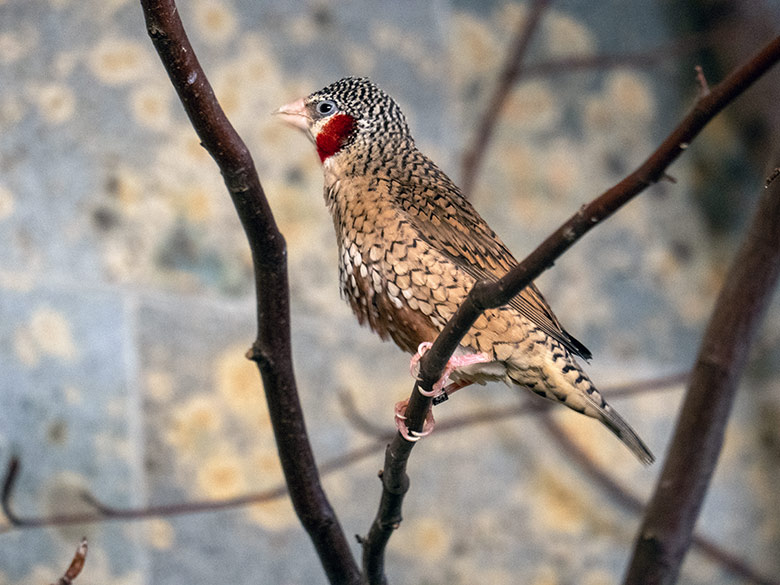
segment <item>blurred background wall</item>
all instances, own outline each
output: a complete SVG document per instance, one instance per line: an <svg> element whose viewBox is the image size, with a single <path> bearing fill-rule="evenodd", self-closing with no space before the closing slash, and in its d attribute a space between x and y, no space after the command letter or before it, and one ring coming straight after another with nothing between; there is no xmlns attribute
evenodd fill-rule
<svg viewBox="0 0 780 585"><path fill-rule="evenodd" d="M37 517L93 510L84 493L106 505L129 509L226 498L273 489L282 481L257 371L243 356L254 337L253 289L248 248L216 166L199 145L147 37L139 4L132 0L0 0L0 468L15 454L23 464L11 504L18 516ZM335 240L323 201L320 165L308 141L269 115L277 107L346 75L368 75L401 103L419 145L458 182L462 177L461 163L528 6L510 1L438 0L434 2L276 2L269 0L181 0L178 6L191 40L226 112L248 144L289 249L296 370L312 442L319 462L374 444L375 453L326 475L324 484L348 534L366 534L377 507L383 442L361 431L345 413L340 397L351 396L358 413L383 430L391 429L393 403L409 395L408 357L361 328L338 297ZM532 67L511 92L475 185L471 200L520 259L561 222L640 163L693 104L698 92L692 65L702 64L711 84L778 32L780 2L560 1L546 10L525 62ZM777 165L779 71L774 71L714 122L670 171L675 179L654 186L568 252L538 283L566 327L592 350L591 376L600 388L682 372L690 368L714 298L770 167ZM412 488L405 503L405 521L389 544L388 571L394 583L602 585L619 581L633 543L639 517L617 504L568 457L538 418L525 416L433 434L411 457ZM82 534L90 539L90 554L79 584L326 583L316 556L285 497L219 511L19 530L0 517L0 585L47 584L63 573ZM780 309L776 300L755 346L735 407L721 461L698 525L699 531L765 575L780 574L780 464ZM552 418L593 460L640 497L650 493L661 464L645 469L602 427L559 407ZM684 388L679 386L612 401L662 459ZM464 391L437 410L437 421L518 405L518 393L494 384ZM747 582L694 549L685 562L681 583L724 584ZM599 55L634 57L573 68L570 60Z"/></svg>

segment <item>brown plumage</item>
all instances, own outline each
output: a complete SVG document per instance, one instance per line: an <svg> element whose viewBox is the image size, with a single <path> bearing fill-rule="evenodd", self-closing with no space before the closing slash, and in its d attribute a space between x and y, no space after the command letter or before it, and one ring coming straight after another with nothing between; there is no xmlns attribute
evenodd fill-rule
<svg viewBox="0 0 780 585"><path fill-rule="evenodd" d="M391 338L403 350L414 354L420 343L433 341L478 279L497 279L518 263L511 253L461 193L456 185L429 159L417 149L399 106L386 94L366 78L346 78L278 110L289 123L304 130L315 144L324 168L326 203L333 217L339 249L341 290L361 323L366 323L383 338ZM463 339L456 355L478 354L483 362L456 369L452 376L459 385L497 380L517 384L596 419L613 431L645 464L653 461L653 456L629 425L608 405L575 360L575 355L589 360L591 352L564 330L536 286L532 284L518 294L508 305L485 312Z"/></svg>

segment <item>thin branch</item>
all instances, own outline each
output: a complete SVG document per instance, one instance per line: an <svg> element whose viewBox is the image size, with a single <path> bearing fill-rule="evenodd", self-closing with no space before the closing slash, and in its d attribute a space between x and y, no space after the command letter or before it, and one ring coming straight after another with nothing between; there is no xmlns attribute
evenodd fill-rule
<svg viewBox="0 0 780 585"><path fill-rule="evenodd" d="M217 511L270 501L288 495L285 482L261 492L223 500L201 501L147 507L138 509L121 509L103 504L91 497L86 498L98 512L23 519L11 511L13 491L21 465L17 458L12 458L8 465L2 494L3 508L14 528L36 528L124 520L141 520L153 517L168 517ZM618 484L610 475L600 468L545 414L553 404L540 400L526 400L514 406L485 410L447 419L438 424L436 430L437 435L460 430L479 424L494 424L498 421L529 415L542 415L541 420L566 455L576 462L591 479L611 497L611 501L635 513L641 512L643 504L639 498ZM757 585L780 585L780 582L761 575L745 561L726 551L704 536L694 534L693 543L705 556L740 577ZM610 399L673 389L688 380L688 372L660 377L626 384L603 387L603 393ZM383 431L375 436L376 442L350 451L325 462L319 467L323 476L345 469L380 452L384 445L393 438L395 431ZM342 404L350 421L366 422L364 430L374 436L374 427L361 416L346 393Z"/></svg>
<svg viewBox="0 0 780 585"><path fill-rule="evenodd" d="M410 481L405 472L406 462L413 446L411 442L396 439L386 450L384 469L380 474L383 488L378 512L366 538L360 540L363 547L363 571L369 585L385 585L387 581L384 572L384 552L392 532L402 522L401 506ZM500 76L497 89L478 129L476 143L483 146L490 140L494 126L487 118L498 115L520 71L520 63L526 53L532 37L550 0L535 0L531 6L528 16L522 23L513 42L506 64ZM472 153L466 153L463 165L466 170L462 184L463 192L468 196L473 178L470 168L477 168L483 148L479 148ZM417 418L421 412L421 404L410 404L406 414L410 419L409 429L422 431L422 419ZM429 407L430 401L426 401L423 417ZM420 395L415 384L414 395Z"/></svg>
<svg viewBox="0 0 780 585"><path fill-rule="evenodd" d="M23 529L93 523L108 521L139 520L155 517L168 517L209 512L235 508L270 501L287 495L288 491L284 483L262 491L218 500L196 501L157 505L140 508L120 508L103 503L88 492L81 493L81 497L94 508L95 512L86 512L35 517L21 517L13 511L12 502L17 480L21 470L21 461L14 455L9 461L4 478L0 502L10 525L14 528ZM341 470L379 452L396 434L396 430L378 429L357 411L346 392L341 402L346 416L360 430L377 440L375 443L349 451L324 462L319 468L322 476ZM488 409L442 421L437 427L437 434L459 430L473 425L494 423L505 419L544 412L551 403L539 400L508 408ZM663 377L603 388L603 393L609 398L667 390L685 382L688 373L679 373Z"/></svg>
<svg viewBox="0 0 780 585"><path fill-rule="evenodd" d="M707 95L710 91L709 85L707 80L702 66L696 64L695 68L696 75L696 79L699 85L699 95L703 97Z"/></svg>
<svg viewBox="0 0 780 585"><path fill-rule="evenodd" d="M727 274L703 339L667 457L638 535L632 559L624 581L626 585L675 584L683 560L691 541L691 535L720 453L726 426L741 375L747 361L749 349L772 297L780 272L780 182L764 191L742 244Z"/></svg>
<svg viewBox="0 0 780 585"><path fill-rule="evenodd" d="M435 425L437 435L444 431L453 430L477 424L494 423L505 419L532 414L543 414L555 406L553 402L539 398L514 406L505 406L483 410L449 418ZM666 391L686 382L688 378L688 372L682 372L620 385L605 386L599 391L608 399L639 395L650 392ZM345 391L339 396L344 417L352 424L353 428L371 438L386 442L392 440L395 431L390 432L386 427L377 425L359 411L351 394Z"/></svg>
<svg viewBox="0 0 780 585"><path fill-rule="evenodd" d="M248 239L252 254L256 283L258 336L247 356L257 363L262 377L280 459L295 510L313 542L330 583L359 584L360 576L344 533L320 483L318 471L307 435L302 411L296 389L291 357L289 295L286 261L286 244L276 225L248 149L226 118L186 36L173 0L141 0L148 32L185 109L203 145L218 164Z"/></svg>
<svg viewBox="0 0 780 585"><path fill-rule="evenodd" d="M21 517L12 510L12 502L17 480L21 470L21 461L14 455L9 461L4 478L0 502L10 525L17 529L24 529L94 523L107 521L140 520L156 517L169 517L218 511L271 501L287 495L288 491L284 483L262 491L218 500L196 501L157 505L140 508L120 508L103 503L87 492L81 494L82 499L91 505L96 511L35 517ZM342 404L347 418L377 442L347 452L326 461L320 466L320 473L324 476L341 470L381 451L396 434L395 430L376 428L357 411L346 392ZM437 424L437 435L481 424L491 424L501 420L544 412L551 403L540 400L506 408L488 409L449 419ZM602 388L604 393L609 398L668 390L684 382L688 373L679 373L623 385Z"/></svg>
<svg viewBox="0 0 780 585"><path fill-rule="evenodd" d="M768 189L771 184L780 176L780 167L777 167L773 169L773 170L767 178L765 182L765 189Z"/></svg>
<svg viewBox="0 0 780 585"><path fill-rule="evenodd" d="M649 67L675 56L699 50L712 44L713 40L723 33L722 28L701 33L693 34L683 39L673 41L650 50L618 55L604 54L577 56L551 59L530 64L523 63L523 58L527 50L527 44L540 15L539 6L534 6L528 19L523 21L511 46L508 57L487 107L479 120L471 141L464 150L461 169L461 185L463 192L467 197L471 195L487 150L487 146L499 120L501 111L513 88L521 78L547 76L584 70L613 68L622 66L631 67Z"/></svg>
<svg viewBox="0 0 780 585"><path fill-rule="evenodd" d="M648 68L653 67L673 57L677 57L703 49L711 45L716 38L723 33L723 29L715 29L706 32L693 34L688 36L648 50L622 54L604 54L582 55L549 59L521 66L522 79L596 69L601 70L619 67Z"/></svg>
<svg viewBox="0 0 780 585"><path fill-rule="evenodd" d="M664 175L667 168L688 146L710 120L780 60L780 36L771 42L744 65L733 72L707 95L698 100L693 109L643 164L622 181L582 208L543 242L522 262L496 282L478 281L455 314L420 361L420 378L412 391L406 411L408 429L420 432L432 400L417 391L421 386L430 392L462 338L483 311L505 304L546 269L582 236ZM382 477L383 490L379 510L368 536L363 542L363 566L373 583L383 583L384 550L391 533L401 520L401 505L409 483L404 469L413 445L398 433L386 451L385 468Z"/></svg>
<svg viewBox="0 0 780 585"><path fill-rule="evenodd" d="M85 564L88 547L87 539L83 538L80 544L77 548L73 558L68 568L62 577L54 585L72 585L73 580L80 574Z"/></svg>
<svg viewBox="0 0 780 585"><path fill-rule="evenodd" d="M532 38L550 1L548 0L535 0L529 9L527 16L519 23L519 27L513 40L504 66L499 76L497 85L493 93L486 109L479 121L471 146L464 152L462 164L461 183L462 191L466 197L470 196L476 180L477 173L488 144L494 131L496 122L512 88L516 83L520 75L522 62L527 52Z"/></svg>
<svg viewBox="0 0 780 585"><path fill-rule="evenodd" d="M554 439L565 454L579 465L581 469L590 479L594 483L608 495L610 502L615 503L636 514L641 514L645 504L637 495L631 492L621 485L610 475L608 471L599 465L571 439L569 435L551 417L543 415L540 420L550 435ZM692 544L705 556L736 576L758 585L780 585L780 581L761 574L743 560L702 535L693 534Z"/></svg>
<svg viewBox="0 0 780 585"><path fill-rule="evenodd" d="M499 82L490 99L488 106L480 119L470 144L465 149L462 157L461 182L463 192L467 197L471 195L487 150L487 146L500 117L500 112L513 87L522 78L538 77L594 69L604 69L618 67L649 67L675 56L699 50L711 44L716 37L724 31L718 29L692 35L649 50L625 54L600 54L557 58L524 65L522 59L524 52L522 42L525 38L526 28L521 26Z"/></svg>
<svg viewBox="0 0 780 585"><path fill-rule="evenodd" d="M32 518L22 518L11 512L10 504L16 479L21 466L17 458L12 458L7 469L2 496L5 512L15 528L36 528L122 520L141 520L153 517L167 517L217 511L270 501L287 495L287 489L284 483L260 492L229 499L155 506L138 509L122 509L104 505L90 496L89 500L99 512ZM639 498L618 484L611 476L592 461L545 413L549 411L547 402L527 400L513 407L486 410L442 421L436 428L437 435L464 429L472 425L491 424L501 420L528 415L542 415L541 420L566 455L576 462L591 479L611 497L611 502L618 504L635 513L640 513L644 505ZM702 535L694 535L693 544L705 555L734 574L757 585L780 585L780 581L762 575L744 561ZM680 373L628 384L603 388L606 397L616 398L672 389L686 381L688 373ZM375 437L377 442L349 451L322 464L320 468L323 476L340 471L379 452L387 441L391 440L395 432L387 431ZM348 413L349 418L357 417L362 420L359 412ZM354 405L347 403L346 408L353 409Z"/></svg>

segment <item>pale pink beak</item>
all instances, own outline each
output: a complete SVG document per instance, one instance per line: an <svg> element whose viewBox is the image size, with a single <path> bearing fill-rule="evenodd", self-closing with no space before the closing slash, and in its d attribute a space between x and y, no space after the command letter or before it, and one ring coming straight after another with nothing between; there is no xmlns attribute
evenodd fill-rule
<svg viewBox="0 0 780 585"><path fill-rule="evenodd" d="M300 129L309 134L311 119L306 111L304 99L300 98L277 109L273 114L280 115L285 123Z"/></svg>

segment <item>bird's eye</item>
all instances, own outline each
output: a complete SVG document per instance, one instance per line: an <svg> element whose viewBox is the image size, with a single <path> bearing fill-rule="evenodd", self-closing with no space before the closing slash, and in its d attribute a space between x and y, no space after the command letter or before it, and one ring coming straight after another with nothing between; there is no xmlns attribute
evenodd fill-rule
<svg viewBox="0 0 780 585"><path fill-rule="evenodd" d="M332 114L336 111L336 105L334 101L330 100L325 100L318 103L316 107L317 113L324 116L328 116Z"/></svg>

